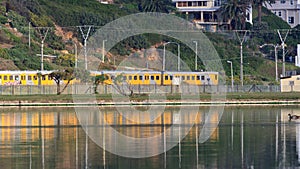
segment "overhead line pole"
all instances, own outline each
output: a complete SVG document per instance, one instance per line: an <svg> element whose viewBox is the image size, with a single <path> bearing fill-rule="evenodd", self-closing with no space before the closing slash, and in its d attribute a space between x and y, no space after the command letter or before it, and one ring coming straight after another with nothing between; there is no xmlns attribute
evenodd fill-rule
<svg viewBox="0 0 300 169"><path fill-rule="evenodd" d="M84 40L84 56L85 66L85 70L87 70L87 40L89 36L90 31L92 26L84 25L86 26L78 26L79 30L80 29L82 36ZM82 28L86 28L84 27L88 27L88 30L86 34L84 33Z"/></svg>
<svg viewBox="0 0 300 169"><path fill-rule="evenodd" d="M286 32L284 39L282 36L279 29L278 31L277 29L277 32L281 41L282 51L283 49L282 58L282 76L285 76L285 43L287 36L289 32L289 30L287 30L287 34Z"/></svg>
<svg viewBox="0 0 300 169"><path fill-rule="evenodd" d="M41 71L45 70L44 69L44 62L43 64L44 60L43 62L44 58L44 52L43 50L44 46L44 42L47 36L48 32L50 28L51 27L36 27L36 30L37 28L40 34L41 40ZM43 31L46 30L45 32Z"/></svg>
<svg viewBox="0 0 300 169"><path fill-rule="evenodd" d="M243 44L245 40L246 36L249 31L247 30L239 30L241 31L236 31L236 34L240 43L240 76L241 86L243 86ZM239 32L244 32L243 37L241 38L238 33Z"/></svg>

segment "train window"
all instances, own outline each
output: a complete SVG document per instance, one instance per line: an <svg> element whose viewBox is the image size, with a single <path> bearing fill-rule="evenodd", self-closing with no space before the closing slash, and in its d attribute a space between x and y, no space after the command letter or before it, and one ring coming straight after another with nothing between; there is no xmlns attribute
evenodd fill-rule
<svg viewBox="0 0 300 169"><path fill-rule="evenodd" d="M0 80L2 80L2 76L0 74Z"/></svg>
<svg viewBox="0 0 300 169"><path fill-rule="evenodd" d="M7 75L4 75L4 80L7 80Z"/></svg>
<svg viewBox="0 0 300 169"><path fill-rule="evenodd" d="M173 80L173 76L170 76L170 80Z"/></svg>
<svg viewBox="0 0 300 169"><path fill-rule="evenodd" d="M170 76L165 76L165 80L166 80L170 79L168 77Z"/></svg>
<svg viewBox="0 0 300 169"><path fill-rule="evenodd" d="M203 76L201 76L201 80L205 80L205 77Z"/></svg>
<svg viewBox="0 0 300 169"><path fill-rule="evenodd" d="M21 78L21 80L25 80L25 75L22 75Z"/></svg>
<svg viewBox="0 0 300 169"><path fill-rule="evenodd" d="M130 80L132 80L132 76L130 74L129 79Z"/></svg>
<svg viewBox="0 0 300 169"><path fill-rule="evenodd" d="M187 80L190 80L190 76L187 76Z"/></svg>
<svg viewBox="0 0 300 169"><path fill-rule="evenodd" d="M198 80L200 80L200 76L198 74L197 79Z"/></svg>
<svg viewBox="0 0 300 169"><path fill-rule="evenodd" d="M123 76L123 80L126 81L127 80L127 76Z"/></svg>
<svg viewBox="0 0 300 169"><path fill-rule="evenodd" d="M29 75L28 78L28 80L32 80L32 76Z"/></svg>
<svg viewBox="0 0 300 169"><path fill-rule="evenodd" d="M37 80L37 76L33 76L34 80Z"/></svg>
<svg viewBox="0 0 300 169"><path fill-rule="evenodd" d="M9 77L9 80L13 80L13 76L11 74Z"/></svg>
<svg viewBox="0 0 300 169"><path fill-rule="evenodd" d="M15 77L15 80L19 81L17 80L19 80L19 76L17 74Z"/></svg>
<svg viewBox="0 0 300 169"><path fill-rule="evenodd" d="M151 76L151 80L154 80L154 76Z"/></svg>
<svg viewBox="0 0 300 169"><path fill-rule="evenodd" d="M194 79L195 81L195 76L191 76L193 81Z"/></svg>
<svg viewBox="0 0 300 169"><path fill-rule="evenodd" d="M145 80L149 80L149 76L145 76Z"/></svg>
<svg viewBox="0 0 300 169"><path fill-rule="evenodd" d="M50 76L48 76L48 80L52 80L52 77Z"/></svg>
<svg viewBox="0 0 300 169"><path fill-rule="evenodd" d="M182 76L181 79L184 80L185 80L185 76Z"/></svg>
<svg viewBox="0 0 300 169"><path fill-rule="evenodd" d="M44 74L42 77L42 80L46 80L46 76Z"/></svg>
<svg viewBox="0 0 300 169"><path fill-rule="evenodd" d="M159 80L159 76L156 76L156 80Z"/></svg>
<svg viewBox="0 0 300 169"><path fill-rule="evenodd" d="M139 77L139 80L143 80L143 76L141 74Z"/></svg>
<svg viewBox="0 0 300 169"><path fill-rule="evenodd" d="M215 80L217 80L217 75L215 75Z"/></svg>
<svg viewBox="0 0 300 169"><path fill-rule="evenodd" d="M137 80L137 76L134 76L134 80Z"/></svg>

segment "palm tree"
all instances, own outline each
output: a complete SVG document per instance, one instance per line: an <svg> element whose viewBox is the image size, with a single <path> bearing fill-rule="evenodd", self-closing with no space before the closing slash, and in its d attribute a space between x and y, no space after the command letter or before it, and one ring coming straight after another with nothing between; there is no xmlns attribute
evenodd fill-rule
<svg viewBox="0 0 300 169"><path fill-rule="evenodd" d="M270 4L275 3L275 0L253 0L253 4L257 6L258 8L258 23L261 24L262 10L262 6L268 4L272 5Z"/></svg>
<svg viewBox="0 0 300 169"><path fill-rule="evenodd" d="M139 5L140 10L143 12L158 12L169 13L170 11L175 9L175 8L172 3L171 0L141 0L141 3Z"/></svg>
<svg viewBox="0 0 300 169"><path fill-rule="evenodd" d="M246 20L246 11L247 11L249 7L249 3L245 0L229 0L222 4L222 5L219 10L219 15L222 16L222 20L225 20L229 22L230 26L230 31L232 28L237 29L238 27L238 23L242 23L243 27L244 27Z"/></svg>

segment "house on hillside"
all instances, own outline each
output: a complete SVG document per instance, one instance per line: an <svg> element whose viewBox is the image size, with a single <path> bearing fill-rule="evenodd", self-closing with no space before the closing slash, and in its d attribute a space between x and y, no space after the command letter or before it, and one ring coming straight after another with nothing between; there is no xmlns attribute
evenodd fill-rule
<svg viewBox="0 0 300 169"><path fill-rule="evenodd" d="M226 2L226 0L172 0L172 2L176 3L176 8L177 8L179 12L186 14L189 20L190 20L196 24L201 28L207 31L217 31L219 26L225 25L229 26L229 22L223 22L218 19L217 12L220 7L221 7L222 3ZM250 8L247 12L247 17L248 15L247 22L253 23L252 22L252 9L250 6Z"/></svg>
<svg viewBox="0 0 300 169"><path fill-rule="evenodd" d="M268 4L265 6L270 10L276 15L281 18L285 21L292 27L294 27L300 24L300 0L276 0L276 2L275 3L270 5Z"/></svg>

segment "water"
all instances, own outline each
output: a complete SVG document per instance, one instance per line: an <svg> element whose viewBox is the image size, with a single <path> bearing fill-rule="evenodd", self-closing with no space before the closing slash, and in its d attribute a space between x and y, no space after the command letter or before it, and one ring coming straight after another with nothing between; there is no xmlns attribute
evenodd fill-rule
<svg viewBox="0 0 300 169"><path fill-rule="evenodd" d="M203 130L204 120L208 115L209 107L203 107L197 112L187 112L183 114L185 125L177 125L174 130L178 132L188 128L188 124L194 124L193 115L197 115L195 124L186 136L174 147L165 153L145 158L131 158L119 156L104 150L86 135L84 129L79 123L73 108L0 108L0 159L1 169L17 169L22 168L35 169L70 168L75 169L88 168L121 169L135 168L144 169L158 169L165 168L172 169L181 168L185 169L198 168L295 168L300 166L300 121L288 121L287 113L300 115L300 107L295 106L277 107L241 106L243 107L226 107L221 119L217 116L213 115L214 122L220 120L218 127L212 131L209 139L205 142L200 144L197 138ZM158 114L150 125L141 124L124 118L113 108L100 109L104 112L106 121L117 131L130 137L139 138L147 138L154 135L158 135L167 129L171 127L171 123L175 123L179 107L168 107L163 114ZM130 145L129 149L136 149L140 152L149 151L140 145ZM91 127L95 130L105 130L108 126L99 125ZM113 143L113 138L105 138L107 148L112 141ZM157 147L153 146L153 150L161 148L158 144ZM141 115L134 118L144 117ZM170 144L167 139L166 144Z"/></svg>

